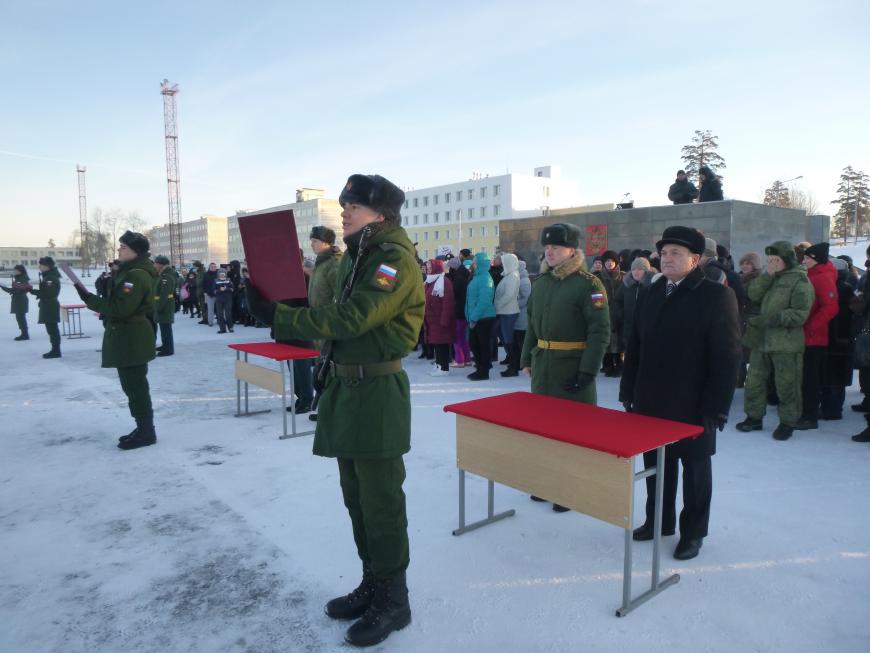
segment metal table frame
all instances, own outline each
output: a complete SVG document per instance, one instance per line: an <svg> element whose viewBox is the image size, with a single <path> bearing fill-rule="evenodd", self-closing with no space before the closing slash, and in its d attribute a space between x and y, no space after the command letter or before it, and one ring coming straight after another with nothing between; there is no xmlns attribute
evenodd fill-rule
<svg viewBox="0 0 870 653"><path fill-rule="evenodd" d="M62 327L62 336L71 339L91 338L83 333L81 318L81 309L85 306L74 305L69 306L61 306L62 317L61 321Z"/></svg>
<svg viewBox="0 0 870 653"><path fill-rule="evenodd" d="M633 484L652 475L656 475L653 550L651 584L649 589L633 599L632 597L633 525L625 529L622 604L616 611L615 615L621 618L680 580L679 574L673 574L663 580L660 579L661 525L663 498L665 446L657 447L657 465L633 474ZM494 481L488 479L487 517L471 523L466 523L466 496L465 469L459 469L459 527L452 531L453 535L458 536L514 515L516 510L512 509L496 514L494 506ZM631 513L634 514L634 492L631 492ZM636 457L632 456L632 466Z"/></svg>
<svg viewBox="0 0 870 653"><path fill-rule="evenodd" d="M282 379L282 409L283 431L279 439L289 439L313 434L316 429L298 432L296 426L295 401L290 407L292 432L288 433L287 426L287 374L284 363L287 362L286 369L290 369L290 365L293 359L285 361L278 361ZM249 383L244 380L244 413L241 409L242 397L242 380L237 378L236 382L237 388L237 410L234 417L245 417L270 412L270 408L254 411L249 410ZM291 368L290 373L289 393L290 397L295 397L295 390L293 374ZM243 361L248 364L248 352L242 352L236 349L236 360L240 361L240 354L244 353Z"/></svg>

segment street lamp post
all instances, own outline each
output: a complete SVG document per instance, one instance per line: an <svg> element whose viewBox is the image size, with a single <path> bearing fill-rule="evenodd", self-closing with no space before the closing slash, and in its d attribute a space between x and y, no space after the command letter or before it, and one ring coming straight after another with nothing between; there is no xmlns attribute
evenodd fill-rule
<svg viewBox="0 0 870 653"><path fill-rule="evenodd" d="M800 175L793 178L780 182L780 188L777 192L776 199L776 206L780 208L780 202L781 194L780 189L783 189L787 183L798 180L804 177Z"/></svg>

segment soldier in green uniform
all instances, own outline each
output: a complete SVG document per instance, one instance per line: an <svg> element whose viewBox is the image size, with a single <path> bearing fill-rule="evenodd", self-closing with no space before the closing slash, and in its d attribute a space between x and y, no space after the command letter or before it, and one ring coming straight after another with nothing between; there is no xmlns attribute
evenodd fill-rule
<svg viewBox="0 0 870 653"><path fill-rule="evenodd" d="M154 282L154 307L153 320L156 340L156 332L159 326L161 337L161 346L156 349L158 356L170 356L174 354L173 324L176 307L176 295L178 276L174 268L166 256L160 255L154 258L154 266L157 273L157 277Z"/></svg>
<svg viewBox="0 0 870 653"><path fill-rule="evenodd" d="M803 326L808 317L815 298L814 289L804 270L798 266L796 254L788 241L777 241L764 249L768 259L767 273L759 276L749 285L747 292L750 301L760 304L760 315L749 317L743 344L751 349L749 367L745 387L744 402L747 419L735 425L742 433L763 429L762 419L766 411L768 383L772 375L778 398L779 423L772 436L781 441L790 438L802 411L802 364L805 344Z"/></svg>
<svg viewBox="0 0 870 653"><path fill-rule="evenodd" d="M29 277L24 266L19 264L13 267L15 271L11 287L0 286L4 291L11 295L11 301L10 312L15 314L20 333L14 340L19 341L29 340L29 336L27 320L26 316L29 309L29 303L28 292L32 290Z"/></svg>
<svg viewBox="0 0 870 653"><path fill-rule="evenodd" d="M60 320L60 307L59 298L61 279L52 257L47 256L39 259L40 280L38 289L33 289L29 291L36 296L39 301L38 323L44 324L51 343L51 350L43 355L44 359L61 358L60 343L60 334L58 324Z"/></svg>
<svg viewBox="0 0 870 653"><path fill-rule="evenodd" d="M610 341L610 321L606 291L600 279L586 270L584 253L579 249L580 231L575 225L557 223L544 229L541 237L545 258L541 265L541 274L534 283L527 306L528 324L521 355L521 365L525 373L531 375L531 390L535 393L596 405L595 379ZM553 511L566 512L567 508L554 503ZM532 500L542 500L533 495Z"/></svg>
<svg viewBox="0 0 870 653"><path fill-rule="evenodd" d="M315 226L310 233L310 244L316 257L314 268L309 280L308 297L310 307L317 307L329 304L335 301L338 269L342 253L335 245L336 233L332 230L323 226ZM317 414L313 413L308 416L311 421L317 421ZM315 343L318 348L322 347L322 342L318 341Z"/></svg>
<svg viewBox="0 0 870 653"><path fill-rule="evenodd" d="M342 221L347 252L342 258L337 271L339 301L316 307L296 308L266 303L252 285L248 285L249 305L255 318L273 323L276 339L325 339L324 353L331 351L314 442L314 454L337 458L344 501L350 516L354 538L363 569L362 582L352 593L329 601L325 612L334 619L358 619L347 631L346 642L360 646L374 645L411 622L406 576L409 558L405 497L402 486L406 474L402 457L410 448L411 414L409 381L400 361L414 348L422 324L425 301L423 284L410 239L400 225L400 208L405 200L403 191L379 175L352 175L341 193Z"/></svg>
<svg viewBox="0 0 870 653"><path fill-rule="evenodd" d="M89 292L81 285L75 286L80 297L90 309L103 315L106 319L102 350L102 368L117 368L121 387L128 399L129 409L137 427L130 433L119 438L118 447L125 450L156 444L152 406L147 378L148 363L155 358L155 345L153 328L149 319L153 313L154 282L157 274L149 255L149 242L142 234L128 231L119 238L118 258L121 266L113 277L113 290L108 298L102 298Z"/></svg>

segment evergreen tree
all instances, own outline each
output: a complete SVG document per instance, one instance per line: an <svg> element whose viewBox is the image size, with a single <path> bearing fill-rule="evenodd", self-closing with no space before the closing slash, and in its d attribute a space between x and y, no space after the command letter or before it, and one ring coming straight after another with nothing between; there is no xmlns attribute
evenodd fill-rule
<svg viewBox="0 0 870 653"><path fill-rule="evenodd" d="M708 166L721 178L720 171L727 167L723 157L718 154L718 136L714 136L710 130L695 130L690 144L683 147L681 157L684 162L684 168L690 180L697 184L698 169L704 165Z"/></svg>
<svg viewBox="0 0 870 653"><path fill-rule="evenodd" d="M863 236L868 234L868 223L870 223L870 177L866 174L859 170L855 170L850 166L846 166L842 171L837 189L838 197L830 203L838 205L839 209L833 217L832 235L836 237Z"/></svg>
<svg viewBox="0 0 870 653"><path fill-rule="evenodd" d="M763 203L766 205L787 208L792 207L789 189L781 180L775 180L771 186L764 191L764 196Z"/></svg>

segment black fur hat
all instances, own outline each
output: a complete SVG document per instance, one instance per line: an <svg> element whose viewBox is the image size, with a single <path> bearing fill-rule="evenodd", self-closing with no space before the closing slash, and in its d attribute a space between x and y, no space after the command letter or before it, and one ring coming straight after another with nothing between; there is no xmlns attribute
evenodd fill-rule
<svg viewBox="0 0 870 653"><path fill-rule="evenodd" d="M698 230L690 227L678 226L673 226L665 229L661 239L656 244L656 248L660 251L665 244L677 244L688 248L691 253L703 255L705 251L706 241L705 236Z"/></svg>
<svg viewBox="0 0 870 653"><path fill-rule="evenodd" d="M551 245L573 248L579 248L580 244L580 229L574 225L563 223L557 223L547 227L542 231L541 242L542 246Z"/></svg>
<svg viewBox="0 0 870 653"><path fill-rule="evenodd" d="M140 255L144 255L148 254L150 248L150 244L147 238L142 233L134 232L128 230L119 238L119 242L126 245L135 252Z"/></svg>
<svg viewBox="0 0 870 653"><path fill-rule="evenodd" d="M309 238L319 240L330 245L335 245L336 234L333 230L323 226L314 226L311 231Z"/></svg>
<svg viewBox="0 0 870 653"><path fill-rule="evenodd" d="M39 265L43 265L49 267L55 267L55 263L54 259L50 256L43 256L38 261Z"/></svg>
<svg viewBox="0 0 870 653"><path fill-rule="evenodd" d="M168 265L171 263L170 262L169 258L163 255L159 255L154 258L154 264Z"/></svg>
<svg viewBox="0 0 870 653"><path fill-rule="evenodd" d="M349 203L359 204L370 208L384 215L385 220L398 223L400 218L400 211L405 200L405 194L399 187L380 175L372 175L354 174L349 177L339 197L339 201L342 206Z"/></svg>

